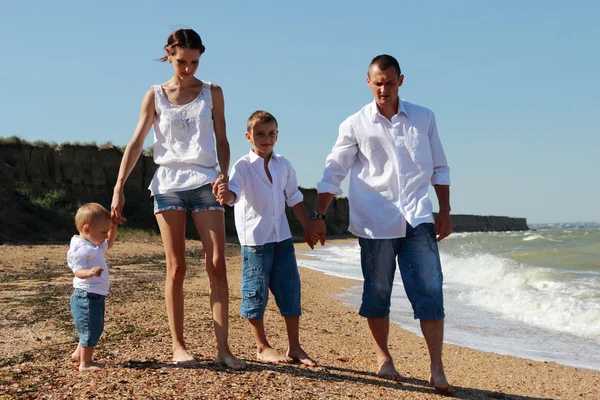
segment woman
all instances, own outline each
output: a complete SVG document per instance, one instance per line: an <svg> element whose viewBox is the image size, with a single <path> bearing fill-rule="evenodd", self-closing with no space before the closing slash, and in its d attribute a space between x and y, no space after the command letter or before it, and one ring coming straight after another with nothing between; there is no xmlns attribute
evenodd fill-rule
<svg viewBox="0 0 600 400"><path fill-rule="evenodd" d="M154 160L159 166L149 188L154 199L154 211L160 230L166 255L167 270L165 292L168 317L173 343L173 361L177 363L193 362L194 359L186 349L183 332L184 310L183 285L186 272L185 249L185 232L186 208L191 209L194 222L200 236L205 254L206 267L210 281L210 297L218 352L217 361L237 370L245 368L245 364L232 355L228 346L228 287L224 254L225 239L223 206L217 202L213 193L211 183L227 183L230 158L229 144L226 135L223 94L221 88L216 85L195 78L200 56L205 50L199 35L191 29L180 29L171 34L165 47L166 54L160 61L169 61L173 66L174 76L163 85L154 85L146 94L142 102L139 120L132 138L125 149L113 195L111 210L115 218L120 218L125 201L123 187L143 149L143 144L152 126L154 127Z"/></svg>

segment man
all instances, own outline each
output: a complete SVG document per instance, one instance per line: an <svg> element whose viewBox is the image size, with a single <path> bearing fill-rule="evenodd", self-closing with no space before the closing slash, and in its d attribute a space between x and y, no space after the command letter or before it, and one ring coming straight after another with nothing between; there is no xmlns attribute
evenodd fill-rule
<svg viewBox="0 0 600 400"><path fill-rule="evenodd" d="M400 382L400 378L388 349L389 313L391 293L397 258L406 293L413 307L415 319L420 319L421 328L429 349L431 364L430 382L438 391L453 392L445 376L442 360L444 317L442 290L442 274L437 242L451 234L449 191L449 170L437 130L434 114L428 109L399 99L398 91L404 79L396 58L382 54L373 59L368 70L367 81L375 100L347 119L340 125L338 138L326 162L323 179L316 185L319 193L309 230L309 235L325 243L325 213L333 197L341 194L340 184L350 171L349 199L350 209L349 231L358 236L361 249L361 266L364 278L363 296L359 314L367 318L370 330L373 335L378 362L378 376ZM430 183L434 185L439 204L439 212L435 223L428 191Z"/></svg>

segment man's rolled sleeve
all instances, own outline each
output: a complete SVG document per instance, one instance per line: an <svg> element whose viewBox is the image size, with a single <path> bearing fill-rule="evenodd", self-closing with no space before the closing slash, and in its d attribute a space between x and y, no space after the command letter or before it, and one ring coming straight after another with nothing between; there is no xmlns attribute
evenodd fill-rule
<svg viewBox="0 0 600 400"><path fill-rule="evenodd" d="M317 185L317 189L318 193L329 193L340 196L343 192L340 186L342 181L344 180L355 161L358 151L358 146L353 127L347 120L340 124L338 138L326 160L326 166L324 171L322 180Z"/></svg>
<svg viewBox="0 0 600 400"><path fill-rule="evenodd" d="M448 165L447 161L438 132L435 116L432 112L431 117L429 136L433 166L433 174L431 178L431 185L450 185L450 168Z"/></svg>

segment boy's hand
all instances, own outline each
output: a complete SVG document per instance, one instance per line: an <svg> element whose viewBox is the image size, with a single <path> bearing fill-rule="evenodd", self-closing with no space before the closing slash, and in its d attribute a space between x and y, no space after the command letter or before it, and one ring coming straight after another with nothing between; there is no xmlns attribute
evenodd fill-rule
<svg viewBox="0 0 600 400"><path fill-rule="evenodd" d="M228 189L228 184L226 183L221 183L216 190L216 198L218 202L222 205L224 204L228 204L233 201L235 200L235 194ZM216 184L214 188L213 186L213 190L215 190Z"/></svg>
<svg viewBox="0 0 600 400"><path fill-rule="evenodd" d="M99 267L94 267L90 269L90 277L96 276L100 277L103 271L103 268Z"/></svg>

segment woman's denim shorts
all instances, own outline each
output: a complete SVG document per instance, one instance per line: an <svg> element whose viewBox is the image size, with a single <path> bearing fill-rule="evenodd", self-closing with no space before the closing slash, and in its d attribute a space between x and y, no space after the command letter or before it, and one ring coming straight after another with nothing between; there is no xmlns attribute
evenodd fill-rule
<svg viewBox="0 0 600 400"><path fill-rule="evenodd" d="M224 207L217 202L212 190L211 184L207 184L198 188L194 189L177 192L171 192L163 194L154 194L154 214L171 210L185 211L189 208L192 212L192 214L204 211L224 211Z"/></svg>
<svg viewBox="0 0 600 400"><path fill-rule="evenodd" d="M83 347L95 347L103 331L104 326L105 308L105 296L93 293L87 292L81 289L75 288L70 299L70 306L75 325L79 338L79 344Z"/></svg>

